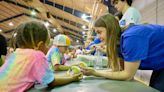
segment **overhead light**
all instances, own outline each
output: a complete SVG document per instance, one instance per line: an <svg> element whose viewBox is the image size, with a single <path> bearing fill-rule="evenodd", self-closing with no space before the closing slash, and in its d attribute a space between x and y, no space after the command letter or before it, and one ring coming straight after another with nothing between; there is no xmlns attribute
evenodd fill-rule
<svg viewBox="0 0 164 92"><path fill-rule="evenodd" d="M9 26L13 26L15 25L11 22L10 21Z"/></svg>
<svg viewBox="0 0 164 92"><path fill-rule="evenodd" d="M87 18L86 14L84 14L80 17L83 19L86 19Z"/></svg>
<svg viewBox="0 0 164 92"><path fill-rule="evenodd" d="M76 40L77 43L79 43L79 40Z"/></svg>
<svg viewBox="0 0 164 92"><path fill-rule="evenodd" d="M2 32L2 29L0 29L0 32Z"/></svg>
<svg viewBox="0 0 164 92"><path fill-rule="evenodd" d="M54 28L53 31L55 33L58 31Z"/></svg>
<svg viewBox="0 0 164 92"><path fill-rule="evenodd" d="M13 36L16 37L17 33L14 33Z"/></svg>
<svg viewBox="0 0 164 92"><path fill-rule="evenodd" d="M84 14L80 17L87 22L91 22L86 18L88 18L93 16L89 16L85 14Z"/></svg>
<svg viewBox="0 0 164 92"><path fill-rule="evenodd" d="M85 31L83 31L82 33L84 36L85 32Z"/></svg>
<svg viewBox="0 0 164 92"><path fill-rule="evenodd" d="M44 25L47 27L50 25L49 22L45 22Z"/></svg>
<svg viewBox="0 0 164 92"><path fill-rule="evenodd" d="M35 16L36 15L36 11L34 10L32 10L31 13L31 15Z"/></svg>
<svg viewBox="0 0 164 92"><path fill-rule="evenodd" d="M84 29L88 28L84 25L81 27Z"/></svg>

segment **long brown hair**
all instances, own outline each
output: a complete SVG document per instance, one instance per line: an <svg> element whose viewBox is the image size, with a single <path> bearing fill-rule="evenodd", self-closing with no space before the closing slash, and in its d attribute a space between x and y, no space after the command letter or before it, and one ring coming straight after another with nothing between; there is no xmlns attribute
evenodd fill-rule
<svg viewBox="0 0 164 92"><path fill-rule="evenodd" d="M117 46L120 39L120 37L121 29L117 20L113 15L109 14L106 14L100 17L95 21L95 25L93 26L98 27L102 27L106 28L106 32L107 30L106 34L107 40L106 39L107 48L108 64L109 67L110 65L113 71L121 70L120 63L118 59Z"/></svg>

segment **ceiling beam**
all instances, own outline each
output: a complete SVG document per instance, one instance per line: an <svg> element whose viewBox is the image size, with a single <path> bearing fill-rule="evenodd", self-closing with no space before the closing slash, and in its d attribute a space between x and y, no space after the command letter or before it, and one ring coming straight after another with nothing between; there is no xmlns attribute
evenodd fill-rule
<svg viewBox="0 0 164 92"><path fill-rule="evenodd" d="M30 10L34 10L38 13L40 13L40 11L32 7L21 4L21 3L10 0L3 0L1 1L5 1L5 2L13 4L22 8L24 8Z"/></svg>

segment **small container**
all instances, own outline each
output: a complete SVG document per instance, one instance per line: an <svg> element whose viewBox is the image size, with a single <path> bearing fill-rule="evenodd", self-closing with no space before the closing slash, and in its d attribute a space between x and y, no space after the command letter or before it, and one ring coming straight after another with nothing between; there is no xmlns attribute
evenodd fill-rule
<svg viewBox="0 0 164 92"><path fill-rule="evenodd" d="M102 56L100 56L100 51L96 50L96 55L95 53L96 59L94 63L94 68L97 69L103 69L102 58Z"/></svg>

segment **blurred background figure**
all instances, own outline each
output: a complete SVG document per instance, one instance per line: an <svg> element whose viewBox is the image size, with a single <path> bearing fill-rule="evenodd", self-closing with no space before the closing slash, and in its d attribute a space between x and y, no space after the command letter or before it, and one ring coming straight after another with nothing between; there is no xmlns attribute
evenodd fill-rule
<svg viewBox="0 0 164 92"><path fill-rule="evenodd" d="M7 42L4 36L0 34L0 66L4 63L5 57L7 53Z"/></svg>

